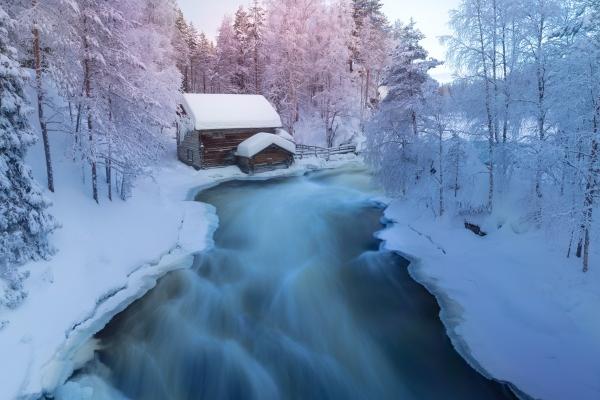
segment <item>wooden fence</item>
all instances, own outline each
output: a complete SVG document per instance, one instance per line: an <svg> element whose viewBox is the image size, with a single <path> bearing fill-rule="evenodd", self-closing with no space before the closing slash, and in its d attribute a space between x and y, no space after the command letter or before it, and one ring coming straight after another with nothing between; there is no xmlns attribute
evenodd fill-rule
<svg viewBox="0 0 600 400"><path fill-rule="evenodd" d="M301 159L308 156L323 157L329 160L330 156L334 155L343 154L348 154L352 153L357 154L357 145L343 145L338 147L330 148L326 148L315 146L309 146L301 144L296 144L296 157Z"/></svg>

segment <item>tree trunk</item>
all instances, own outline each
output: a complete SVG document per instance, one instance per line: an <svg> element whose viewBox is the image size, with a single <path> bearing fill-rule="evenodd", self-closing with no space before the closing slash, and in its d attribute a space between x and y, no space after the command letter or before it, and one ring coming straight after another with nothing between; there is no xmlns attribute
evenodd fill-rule
<svg viewBox="0 0 600 400"><path fill-rule="evenodd" d="M112 160L110 157L110 151L109 153L109 157L107 161L107 179L108 193L108 197L109 201L112 201Z"/></svg>
<svg viewBox="0 0 600 400"><path fill-rule="evenodd" d="M83 38L85 54L84 65L84 79L85 95L88 103L87 106L87 123L90 146L90 159L92 170L91 172L92 176L92 190L93 198L98 204L99 202L97 178L97 168L95 147L93 131L93 123L90 103L91 95L91 69L90 62L89 45L87 37L87 17L84 16L83 22L84 26L84 38Z"/></svg>
<svg viewBox="0 0 600 400"><path fill-rule="evenodd" d="M366 73L365 95L365 109L368 107L370 98L370 88L371 82L370 84L371 76L371 72L369 68L367 68Z"/></svg>
<svg viewBox="0 0 600 400"><path fill-rule="evenodd" d="M493 14L492 41L492 72L493 92L494 96L492 113L494 125L495 142L500 143L499 133L498 102L499 93L498 82L498 63L497 59L498 35L498 15L497 0L492 0Z"/></svg>
<svg viewBox="0 0 600 400"><path fill-rule="evenodd" d="M483 33L481 0L477 0L477 20L479 32L480 48L484 73L484 81L486 102L486 108L488 128L488 148L489 162L488 171L489 175L488 190L488 203L487 207L489 212L493 212L493 204L495 187L494 176L494 146L495 142L494 124L491 107L491 96L489 82L489 76L485 52L485 43Z"/></svg>
<svg viewBox="0 0 600 400"><path fill-rule="evenodd" d="M110 134L108 140L108 156L106 160L106 181L108 188L108 197L109 201L112 201L112 142ZM109 120L112 125L113 114L112 113L112 100L109 96L108 102Z"/></svg>
<svg viewBox="0 0 600 400"><path fill-rule="evenodd" d="M260 65L259 64L259 47L257 42L255 38L254 49L254 58L255 86L255 93L257 94L261 94L262 90L260 89L259 74Z"/></svg>
<svg viewBox="0 0 600 400"><path fill-rule="evenodd" d="M459 182L460 164L458 160L457 161L455 167L455 176L454 193L454 197L457 198L458 196L459 186Z"/></svg>
<svg viewBox="0 0 600 400"><path fill-rule="evenodd" d="M47 186L50 191L54 193L54 183L53 170L47 124L45 119L43 106L44 98L41 52L40 33L36 22L34 22L33 33L33 47L35 71L35 82L37 94L37 104L39 120L43 141L46 164L47 180ZM33 7L37 6L37 0L33 0Z"/></svg>
<svg viewBox="0 0 600 400"><path fill-rule="evenodd" d="M600 167L598 167L598 160L600 151L598 139L595 136L592 142L592 148L586 188L584 199L583 216L581 227L581 239L580 244L578 247L578 256L583 256L583 273L588 272L589 268L589 256L591 227L593 216L594 198L597 194L598 188L598 176L600 173ZM581 254L582 248L583 246L583 254Z"/></svg>
<svg viewBox="0 0 600 400"><path fill-rule="evenodd" d="M439 191L439 198L440 218L444 215L445 210L444 199L444 181L443 158L443 131L444 131L441 127L439 130L439 168L440 172Z"/></svg>
<svg viewBox="0 0 600 400"><path fill-rule="evenodd" d="M413 133L415 137L418 136L417 116L416 112L412 111L411 114L411 120L413 131Z"/></svg>
<svg viewBox="0 0 600 400"><path fill-rule="evenodd" d="M535 190L537 203L536 208L538 223L541 224L543 215L542 214L543 195L542 186L543 169L542 165L544 144L545 140L545 77L546 77L544 64L543 45L543 35L545 27L545 19L542 13L540 20L539 29L537 38L536 71L538 98L537 109L538 141L538 150L536 165Z"/></svg>

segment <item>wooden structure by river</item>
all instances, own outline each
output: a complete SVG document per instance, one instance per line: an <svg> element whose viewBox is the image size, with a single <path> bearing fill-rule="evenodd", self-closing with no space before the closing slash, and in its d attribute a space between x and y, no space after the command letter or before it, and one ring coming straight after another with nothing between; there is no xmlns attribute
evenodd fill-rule
<svg viewBox="0 0 600 400"><path fill-rule="evenodd" d="M281 129L282 125L280 117L272 105L263 96L253 95L199 94L184 94L183 114L189 118L192 127L180 139L178 150L178 157L180 161L197 169L201 169L237 165L245 172L251 172L257 167L266 168L288 166L294 161L295 145L292 138ZM239 154L240 146L247 142L251 144L251 153Z"/></svg>

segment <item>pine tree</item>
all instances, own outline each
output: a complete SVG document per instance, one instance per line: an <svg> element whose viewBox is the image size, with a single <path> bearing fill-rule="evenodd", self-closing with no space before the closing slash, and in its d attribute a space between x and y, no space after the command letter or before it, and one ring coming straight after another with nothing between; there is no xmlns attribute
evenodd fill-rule
<svg viewBox="0 0 600 400"><path fill-rule="evenodd" d="M321 33L310 39L315 42L311 46L311 58L315 60L314 65L315 77L310 80L313 82L311 95L317 106L317 110L325 128L325 142L330 148L335 145L342 120L351 116L357 108L354 96L356 92L353 82L353 77L348 69L346 60L350 57L350 50L348 44L351 40L351 23L352 19L350 7L343 1L338 1L325 9L321 16L320 25L327 28L322 29Z"/></svg>
<svg viewBox="0 0 600 400"><path fill-rule="evenodd" d="M57 86L62 90L66 89L72 82L72 67L62 61L69 55L68 48L74 48L72 23L77 13L77 4L72 0L13 0L7 9L15 14L18 21L20 53L27 55L27 61L36 74L33 83L37 97L36 110L38 114L39 126L41 132L46 165L47 183L48 189L53 193L55 184L49 138L53 122L49 116L56 112L56 106L46 94L46 78L53 77Z"/></svg>
<svg viewBox="0 0 600 400"><path fill-rule="evenodd" d="M383 84L387 87L388 93L384 101L387 103L394 102L401 104L405 112L405 118L409 123L413 134L418 134L417 120L418 114L423 103L423 85L429 80L428 71L441 64L436 60L428 59L428 53L419 42L426 37L415 27L415 23L412 19L408 25L397 23L394 30L394 36L397 44L392 54L390 65L385 73Z"/></svg>
<svg viewBox="0 0 600 400"><path fill-rule="evenodd" d="M234 36L236 42L237 52L237 57L235 65L234 78L234 85L235 83L237 93L249 93L252 79L250 68L252 54L251 53L250 21L248 14L242 6L236 12L233 26Z"/></svg>
<svg viewBox="0 0 600 400"><path fill-rule="evenodd" d="M389 52L389 30L387 18L383 13L381 0L353 0L353 17L354 23L353 38L350 44L351 53L350 62L350 72L357 71L361 84L361 97L360 101L361 107L361 125L369 115L370 110L374 109L376 105L381 75L387 61L387 56Z"/></svg>
<svg viewBox="0 0 600 400"><path fill-rule="evenodd" d="M296 124L300 119L300 114L302 103L307 103L306 99L309 95L309 82L313 72L312 60L309 58L311 38L317 33L310 29L318 26L318 18L322 11L322 1L303 0L299 1L293 0L270 0L268 4L268 9L266 41L266 50L269 55L270 62L268 67L266 83L266 93L269 98L277 107L286 128L292 133Z"/></svg>
<svg viewBox="0 0 600 400"><path fill-rule="evenodd" d="M266 61L264 53L264 40L265 18L265 11L260 5L258 0L254 0L254 2L248 13L248 36L250 48L251 65L250 72L252 83L251 93L261 94L263 93L264 65Z"/></svg>
<svg viewBox="0 0 600 400"><path fill-rule="evenodd" d="M236 64L237 56L237 51L231 18L225 17L219 29L216 52L215 68L217 77L215 87L216 91L222 93L234 93L234 88L233 82L234 76L234 65Z"/></svg>
<svg viewBox="0 0 600 400"><path fill-rule="evenodd" d="M453 192L454 198L458 198L458 194L462 187L461 180L462 182L462 171L466 161L467 155L465 150L463 141L458 134L454 133L449 142L446 157L446 168L448 177L450 182L449 187Z"/></svg>
<svg viewBox="0 0 600 400"><path fill-rule="evenodd" d="M419 122L425 99L424 94L425 85L431 80L428 74L429 70L439 65L439 61L428 58L428 53L419 43L424 37L412 20L407 26L397 22L394 34L397 43L391 57L391 62L385 72L382 82L387 92L377 112L373 117L368 128L369 161L375 165L395 165L391 170L381 170L380 178L400 193L406 194L410 183L421 179L426 166L424 158L429 157L429 152L422 151Z"/></svg>
<svg viewBox="0 0 600 400"><path fill-rule="evenodd" d="M0 92L0 277L8 280L11 288L7 305L14 306L23 298L21 283L22 276L16 271L16 266L31 260L49 257L53 252L48 242L48 236L56 227L55 221L48 213L49 203L42 194L40 189L34 181L30 170L24 161L27 149L36 141L31 131L26 114L27 108L23 90L25 73L16 61L16 50L10 45L9 30L14 28L14 23L0 6Z"/></svg>
<svg viewBox="0 0 600 400"><path fill-rule="evenodd" d="M192 41L191 63L194 67L193 78L194 85L193 86L192 91L198 93L208 93L212 91L212 76L216 57L214 47L203 32L195 32Z"/></svg>
<svg viewBox="0 0 600 400"><path fill-rule="evenodd" d="M183 89L186 93L190 91L190 55L189 40L190 34L188 25L181 10L177 9L176 13L175 28L175 32L173 36L172 43L175 50L175 54L177 65L183 77Z"/></svg>
<svg viewBox="0 0 600 400"><path fill-rule="evenodd" d="M353 16L356 28L358 31L362 28L366 19L377 29L385 30L387 25L387 18L382 10L383 4L381 0L353 0Z"/></svg>

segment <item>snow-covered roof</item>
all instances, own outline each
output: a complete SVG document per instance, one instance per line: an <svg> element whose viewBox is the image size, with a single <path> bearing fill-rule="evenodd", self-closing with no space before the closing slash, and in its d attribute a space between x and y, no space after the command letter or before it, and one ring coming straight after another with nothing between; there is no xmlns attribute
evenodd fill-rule
<svg viewBox="0 0 600 400"><path fill-rule="evenodd" d="M294 138L290 133L285 130L280 128L276 130L276 135L292 142L295 143L295 139Z"/></svg>
<svg viewBox="0 0 600 400"><path fill-rule="evenodd" d="M264 96L258 95L214 94L184 94L184 108L193 120L195 129L198 130L256 128L278 128L282 126L281 118L275 109Z"/></svg>
<svg viewBox="0 0 600 400"><path fill-rule="evenodd" d="M254 156L270 146L274 144L284 149L293 154L296 154L296 147L294 143L277 135L261 132L251 137L240 144L237 149L236 155L238 156L250 158Z"/></svg>

